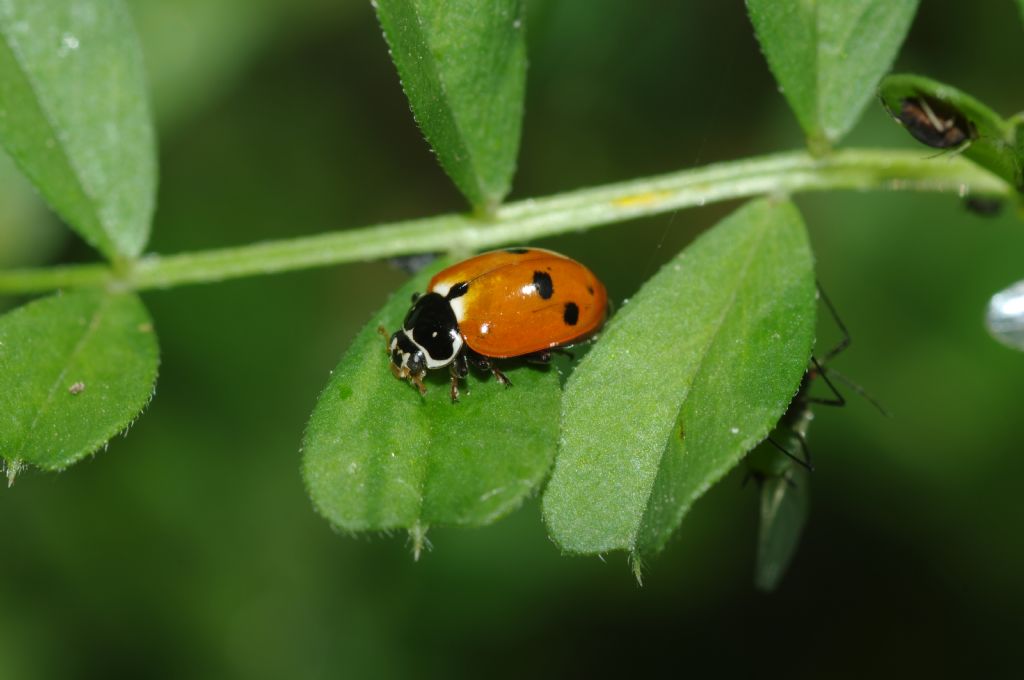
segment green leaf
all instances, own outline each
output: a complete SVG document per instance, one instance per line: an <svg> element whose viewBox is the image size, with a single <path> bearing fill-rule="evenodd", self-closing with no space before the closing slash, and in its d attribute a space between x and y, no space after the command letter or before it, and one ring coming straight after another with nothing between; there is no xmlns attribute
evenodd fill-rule
<svg viewBox="0 0 1024 680"><path fill-rule="evenodd" d="M936 148L952 148L1004 179L1019 190L1024 191L1024 147L1017 132L1018 124L1004 119L986 105L973 97L947 84L925 77L908 74L894 74L884 78L879 87L879 94L883 104L895 120L908 129L917 140ZM940 122L942 127L955 127L956 137L935 138L941 131L927 121L933 118ZM906 106L913 106L923 123L915 123L915 117L908 114ZM963 142L950 145L962 136Z"/></svg>
<svg viewBox="0 0 1024 680"><path fill-rule="evenodd" d="M761 445L747 457L748 473L758 481L760 495L755 586L764 591L773 591L785 573L797 549L809 512L809 492L810 476L806 468L796 463L778 450ZM780 426L772 436L795 455L801 455L800 444L793 431ZM799 426L804 434L809 420L804 420Z"/></svg>
<svg viewBox="0 0 1024 680"><path fill-rule="evenodd" d="M390 373L384 341L376 330L381 325L390 332L401 326L412 293L423 290L438 264L403 286L360 333L337 366L311 417L304 440L303 470L308 490L318 510L336 527L349 531L410 529L417 554L427 527L437 525L475 526L489 524L517 507L539 485L549 469L556 447L561 390L556 369L524 366L507 372L514 385L507 389L492 379L469 377L470 392L452 404L449 395L447 370L434 371L428 378L426 397Z"/></svg>
<svg viewBox="0 0 1024 680"><path fill-rule="evenodd" d="M660 550L693 502L770 432L797 390L811 353L815 307L815 290L811 254L803 222L795 207L787 201L763 199L748 204L701 237L669 263L611 320L599 341L567 382L562 408L562 438L554 472L544 496L544 515L554 540L567 552L588 554L625 549L637 557Z"/></svg>
<svg viewBox="0 0 1024 680"><path fill-rule="evenodd" d="M396 66L416 119L446 172L477 210L491 213L509 191L519 145L525 85L526 59L523 0L376 0L377 13Z"/></svg>
<svg viewBox="0 0 1024 680"><path fill-rule="evenodd" d="M22 462L50 470L61 469L98 449L110 438L130 425L153 395L158 363L158 348L152 325L144 306L135 294L114 294L93 291L60 294L30 303L0 318L0 456L15 468Z"/></svg>
<svg viewBox="0 0 1024 680"><path fill-rule="evenodd" d="M142 57L129 14L120 0L0 0L0 141L53 208L79 235L110 258L138 256L146 245L154 203L156 180L155 142L146 97Z"/></svg>
<svg viewBox="0 0 1024 680"><path fill-rule="evenodd" d="M890 67L908 31L917 8L918 0L747 0L748 11L767 61L782 91L807 135L811 150L820 153L835 144L853 127L872 95L879 80Z"/></svg>

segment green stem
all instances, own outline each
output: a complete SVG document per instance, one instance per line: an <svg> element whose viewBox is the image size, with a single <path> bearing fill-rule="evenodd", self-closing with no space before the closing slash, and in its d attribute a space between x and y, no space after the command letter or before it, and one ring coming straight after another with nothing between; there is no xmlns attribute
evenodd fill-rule
<svg viewBox="0 0 1024 680"><path fill-rule="evenodd" d="M170 287L432 251L473 251L509 244L523 243L549 236L705 204L765 194L835 189L876 190L912 190L1008 197L1016 195L1004 181L959 157L929 158L919 151L850 149L816 159L804 152L792 152L724 163L506 204L489 220L463 215L445 215L304 237L201 252L145 257L118 275L103 265L83 265L0 271L0 293L28 293L67 287L100 286L135 290Z"/></svg>

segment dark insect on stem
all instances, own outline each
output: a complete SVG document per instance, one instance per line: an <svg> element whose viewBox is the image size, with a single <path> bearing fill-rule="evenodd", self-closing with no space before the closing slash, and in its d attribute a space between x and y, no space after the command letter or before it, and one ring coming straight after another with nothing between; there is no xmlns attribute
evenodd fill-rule
<svg viewBox="0 0 1024 680"><path fill-rule="evenodd" d="M948 149L959 147L968 143L977 137L977 132L973 124L957 109L951 105L935 98L920 95L916 97L904 98L900 104L900 110L898 114L889 113L918 141L933 148Z"/></svg>
<svg viewBox="0 0 1024 680"><path fill-rule="evenodd" d="M993 197L975 196L971 196L964 199L964 205L969 212L982 217L991 217L998 216L1002 211L1004 204L1003 200Z"/></svg>
<svg viewBox="0 0 1024 680"><path fill-rule="evenodd" d="M392 266L407 274L412 275L416 274L425 267L433 262L439 255L436 253L428 252L394 257L388 259L388 263Z"/></svg>

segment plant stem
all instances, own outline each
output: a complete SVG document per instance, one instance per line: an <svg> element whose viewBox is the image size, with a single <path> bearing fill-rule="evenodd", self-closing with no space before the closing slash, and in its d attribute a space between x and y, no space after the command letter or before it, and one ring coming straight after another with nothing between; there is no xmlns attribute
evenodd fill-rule
<svg viewBox="0 0 1024 680"><path fill-rule="evenodd" d="M79 265L0 271L0 293L28 293L67 287L103 286L137 290L170 287L432 251L474 251L502 245L525 243L539 238L710 203L765 194L835 189L876 190L908 190L1009 197L1017 195L1004 181L959 157L928 158L920 151L849 149L816 159L804 152L792 152L740 160L506 204L490 220L453 214L243 246L167 256L148 255L118 275L104 265Z"/></svg>

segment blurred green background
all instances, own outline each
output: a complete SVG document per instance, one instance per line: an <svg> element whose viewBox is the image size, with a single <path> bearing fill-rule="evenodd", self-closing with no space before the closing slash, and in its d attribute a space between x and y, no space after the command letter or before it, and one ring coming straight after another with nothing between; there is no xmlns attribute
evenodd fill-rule
<svg viewBox="0 0 1024 680"><path fill-rule="evenodd" d="M816 459L810 520L800 552L776 595L753 591L756 489L733 474L700 501L639 589L622 554L600 559L562 558L545 536L536 499L489 529L431 531L434 549L414 564L404 537L339 536L313 512L298 471L301 433L319 392L350 339L405 275L386 263L362 264L146 294L163 350L157 397L126 438L63 474L28 473L0 494L0 678L131 677L220 678L583 675L614 669L802 677L1013 674L1020 666L1016 644L1024 628L1024 459L1021 434L1024 356L995 344L982 329L983 309L991 293L1024 276L1024 228L1010 210L994 220L970 215L953 196L832 193L797 197L812 231L820 279L854 335L854 346L835 363L894 412L887 420L854 395L846 409L821 409L809 435ZM462 209L463 204L416 130L368 2L327 0L134 0L161 134L161 184L152 250L166 253L299 235ZM801 146L798 126L774 86L740 2L645 0L530 2L530 69L523 146L513 199ZM896 66L960 85L1005 114L1023 109L1024 26L1011 0L977 3L925 0ZM604 278L617 301L630 295L660 264L735 206L720 205L544 241L587 263ZM56 222L4 160L0 165L0 266L93 259L94 255ZM846 145L914 146L873 104ZM823 317L818 341L826 346L839 336Z"/></svg>

